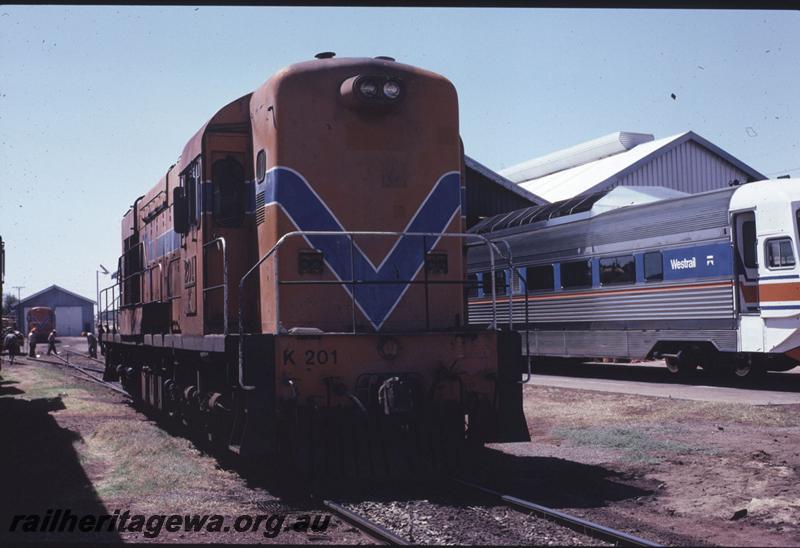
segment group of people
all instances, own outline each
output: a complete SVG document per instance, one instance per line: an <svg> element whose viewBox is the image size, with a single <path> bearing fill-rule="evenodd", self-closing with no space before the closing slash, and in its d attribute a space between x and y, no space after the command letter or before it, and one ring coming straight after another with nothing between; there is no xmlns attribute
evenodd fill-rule
<svg viewBox="0 0 800 548"><path fill-rule="evenodd" d="M3 339L3 348L7 350L10 364L14 363L15 356L20 354L20 351L24 343L24 339L21 333L17 330L9 330ZM36 357L37 333L37 329L34 325L28 335L28 357ZM87 339L89 354L90 357L97 358L97 351L98 339L92 331L84 333ZM48 346L47 355L55 354L59 354L56 348L56 341L57 331L53 329L47 337Z"/></svg>
<svg viewBox="0 0 800 548"><path fill-rule="evenodd" d="M15 356L21 354L20 351L24 343L24 339L21 333L17 329L8 331L3 340L3 347L8 352L10 365L14 363ZM37 330L36 326L32 328L28 336L28 357L36 357L35 346L36 348ZM56 338L57 334L56 330L52 330L49 335L47 340L49 345L47 354L50 355L54 353L58 354L56 347Z"/></svg>

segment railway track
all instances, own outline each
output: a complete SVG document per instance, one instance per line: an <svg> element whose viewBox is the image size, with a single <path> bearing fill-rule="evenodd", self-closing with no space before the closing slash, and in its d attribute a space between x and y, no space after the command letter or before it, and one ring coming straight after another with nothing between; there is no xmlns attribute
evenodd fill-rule
<svg viewBox="0 0 800 548"><path fill-rule="evenodd" d="M531 512L539 516L596 539L615 543L615 545L622 546L657 547L661 545L633 535L598 524L575 516L516 497L510 496L484 486L456 478L451 478L455 483L496 497L507 505L515 509Z"/></svg>
<svg viewBox="0 0 800 548"><path fill-rule="evenodd" d="M111 390L130 398L128 393L113 383L107 382L92 373L102 373L103 370L94 369L72 363L67 359L58 354L50 355L56 359L45 359L41 357L32 358L26 357L33 360L56 365L62 366L81 374L72 373L75 377L102 385ZM74 352L66 351L66 353L78 355L83 356Z"/></svg>
<svg viewBox="0 0 800 548"><path fill-rule="evenodd" d="M621 546L657 547L661 545L642 538L595 523L539 504L502 493L491 488L458 478L450 478L453 483L492 496L505 505L515 510L533 514L591 538ZM361 530L368 535L381 542L392 545L408 545L409 541L363 514L332 500L324 500L322 503L325 509ZM61 355L52 355L46 359L42 357L33 360L66 367L76 377L102 385L129 398L125 391L111 383L105 381L93 373L102 373L104 369L97 369L89 366L76 364ZM64 350L60 353L99 363L103 362L74 351Z"/></svg>
<svg viewBox="0 0 800 548"><path fill-rule="evenodd" d="M391 545L409 545L408 541L390 531L381 525L360 514L333 501L326 500L322 502L326 508L336 515L355 526L366 532L377 539Z"/></svg>

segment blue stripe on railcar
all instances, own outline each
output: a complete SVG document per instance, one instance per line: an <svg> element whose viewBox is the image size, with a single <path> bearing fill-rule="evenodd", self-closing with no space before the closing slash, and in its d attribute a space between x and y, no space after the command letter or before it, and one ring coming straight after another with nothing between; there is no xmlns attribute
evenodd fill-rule
<svg viewBox="0 0 800 548"><path fill-rule="evenodd" d="M664 281L727 276L733 275L733 262L732 249L730 243L720 243L676 249L662 250L664 277Z"/></svg>

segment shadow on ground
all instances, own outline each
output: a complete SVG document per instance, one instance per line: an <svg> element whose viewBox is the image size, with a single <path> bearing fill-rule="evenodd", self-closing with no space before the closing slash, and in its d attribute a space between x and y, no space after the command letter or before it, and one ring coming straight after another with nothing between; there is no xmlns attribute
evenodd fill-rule
<svg viewBox="0 0 800 548"><path fill-rule="evenodd" d="M28 400L9 396L25 394L23 390L11 385L16 383L4 379L0 388L0 421L0 462L2 494L0 498L0 542L13 544L32 541L51 541L66 540L86 542L120 542L120 537L114 532L102 531L80 532L78 520L85 515L99 516L108 514L86 474L73 445L81 440L80 434L61 427L50 412L66 409L61 397ZM56 532L62 521L50 533L52 519L60 508L65 532ZM67 509L77 519L65 518ZM13 531L15 516L27 516L16 520L16 526ZM75 523L73 532L69 533L70 523ZM107 529L107 520L102 528ZM88 529L88 519L84 524Z"/></svg>
<svg viewBox="0 0 800 548"><path fill-rule="evenodd" d="M729 374L713 374L699 369L695 374L683 377L671 374L665 367L647 366L632 364L616 364L589 362L585 363L574 363L566 360L562 362L557 360L542 360L536 362L532 370L535 379L536 374L583 378L636 381L663 384L678 384L700 386L713 386L785 392L800 392L800 374L788 372L769 372L759 377L741 379Z"/></svg>

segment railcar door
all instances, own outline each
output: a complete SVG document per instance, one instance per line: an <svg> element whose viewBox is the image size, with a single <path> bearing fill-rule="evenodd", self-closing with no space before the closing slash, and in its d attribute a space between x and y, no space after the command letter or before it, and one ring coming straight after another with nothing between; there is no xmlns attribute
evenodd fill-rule
<svg viewBox="0 0 800 548"><path fill-rule="evenodd" d="M760 309L759 302L759 287L758 258L757 253L758 247L755 215L753 211L736 214L734 218L735 258L739 313L748 314L759 313Z"/></svg>

